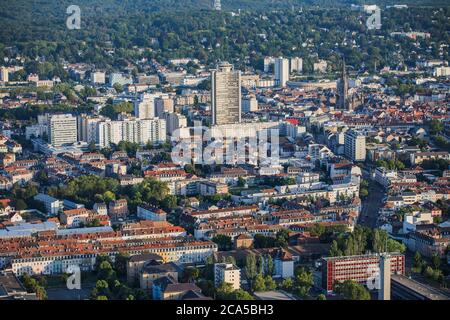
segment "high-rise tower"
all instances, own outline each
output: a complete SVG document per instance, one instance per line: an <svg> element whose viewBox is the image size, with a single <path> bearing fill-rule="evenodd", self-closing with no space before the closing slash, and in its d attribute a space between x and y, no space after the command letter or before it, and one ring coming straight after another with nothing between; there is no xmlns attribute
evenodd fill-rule
<svg viewBox="0 0 450 320"><path fill-rule="evenodd" d="M211 74L212 88L211 92L212 110L212 121L213 125L217 125L235 123L241 122L241 72L238 70L234 70L234 66L226 62L222 62L217 67L214 71L213 69Z"/></svg>

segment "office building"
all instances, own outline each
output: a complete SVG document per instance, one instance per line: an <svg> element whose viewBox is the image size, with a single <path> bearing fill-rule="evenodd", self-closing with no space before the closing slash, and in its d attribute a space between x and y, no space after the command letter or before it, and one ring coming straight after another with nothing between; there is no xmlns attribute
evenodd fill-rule
<svg viewBox="0 0 450 320"><path fill-rule="evenodd" d="M345 156L354 161L365 161L366 155L366 137L363 135L353 130L349 130L345 133L344 140L344 150Z"/></svg>
<svg viewBox="0 0 450 320"><path fill-rule="evenodd" d="M48 142L53 146L61 146L67 144L72 144L77 142L77 118L70 114L59 114L50 116L48 123Z"/></svg>
<svg viewBox="0 0 450 320"><path fill-rule="evenodd" d="M376 270L379 266L380 260L380 254L368 254L364 255L331 257L322 258L322 288L328 292L332 292L337 281L338 282L343 282L346 280L353 280L365 285L367 284L369 278L374 276L372 270ZM404 274L405 270L405 255L398 253L390 253L390 266L391 274Z"/></svg>
<svg viewBox="0 0 450 320"><path fill-rule="evenodd" d="M289 82L289 61L288 59L280 58L276 58L274 64L275 68L275 81L278 85L280 87L285 87L287 82L288 80Z"/></svg>
<svg viewBox="0 0 450 320"><path fill-rule="evenodd" d="M212 82L211 98L212 104L212 121L213 125L229 124L241 122L241 72L234 69L233 65L225 62L219 64L215 70L212 70L211 76Z"/></svg>
<svg viewBox="0 0 450 320"><path fill-rule="evenodd" d="M214 266L214 271L215 287L217 287L223 282L231 284L234 290L240 289L241 281L240 269L236 267L236 266L232 264L222 263L216 263Z"/></svg>

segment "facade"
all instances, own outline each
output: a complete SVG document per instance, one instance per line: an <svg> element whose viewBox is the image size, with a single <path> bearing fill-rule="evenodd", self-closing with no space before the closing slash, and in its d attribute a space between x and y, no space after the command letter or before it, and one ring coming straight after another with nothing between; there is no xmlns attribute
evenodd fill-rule
<svg viewBox="0 0 450 320"><path fill-rule="evenodd" d="M285 87L287 82L288 80L289 82L289 60L287 59L281 58L277 58L274 63L275 77L275 81L278 85L280 87Z"/></svg>
<svg viewBox="0 0 450 320"><path fill-rule="evenodd" d="M354 161L364 161L366 157L366 140L365 136L353 130L350 130L345 133L344 142L344 152L346 156L350 159Z"/></svg>
<svg viewBox="0 0 450 320"><path fill-rule="evenodd" d="M380 254L368 254L366 255L331 257L322 258L322 288L328 292L332 292L336 282L342 282L346 280L353 280L365 285L368 280L373 274L373 270L378 270L380 259ZM392 253L390 256L390 262L391 274L404 274L405 270L405 256L399 253Z"/></svg>
<svg viewBox="0 0 450 320"><path fill-rule="evenodd" d="M164 277L170 277L173 279L178 279L180 269L175 263L171 262L163 264L164 263L157 263L152 261L144 265L139 273L139 280L140 288L146 290L152 290L153 282L157 279Z"/></svg>
<svg viewBox="0 0 450 320"><path fill-rule="evenodd" d="M8 82L9 82L9 72L7 67L1 67L0 70L0 80L5 83Z"/></svg>
<svg viewBox="0 0 450 320"><path fill-rule="evenodd" d="M38 256L23 256L13 257L9 259L12 271L17 275L20 276L27 272L30 275L50 275L61 274L65 272L70 265L79 265L82 271L90 271L94 270L96 258L99 254L105 254L110 257L113 261L118 252L113 250L100 252L95 250L77 253L45 254ZM161 256L164 262L174 262L183 264L188 263L203 263L206 259L217 251L217 244L207 241L200 241L192 242L188 241L178 242L163 242L157 239L153 243L149 243L145 245L140 241L121 248L121 252L126 252L132 256L138 254L151 253ZM6 256L0 254L0 262Z"/></svg>
<svg viewBox="0 0 450 320"><path fill-rule="evenodd" d="M142 204L137 207L137 217L145 220L158 221L166 221L166 215L167 215L165 211L159 208L154 207L147 205Z"/></svg>
<svg viewBox="0 0 450 320"><path fill-rule="evenodd" d="M46 213L50 215L57 215L63 207L63 201L61 201L57 199L45 194L40 193L35 196L34 195L34 200L41 202L44 206L46 210Z"/></svg>
<svg viewBox="0 0 450 320"><path fill-rule="evenodd" d="M123 86L128 84L132 84L133 83L133 79L130 77L124 76L123 74L119 73L111 73L109 77L109 82L110 86L114 86L114 84L119 84Z"/></svg>
<svg viewBox="0 0 450 320"><path fill-rule="evenodd" d="M77 118L69 114L62 114L58 115L54 115L50 116L48 124L48 142L53 146L61 146L67 144L72 144L77 142Z"/></svg>
<svg viewBox="0 0 450 320"><path fill-rule="evenodd" d="M212 109L212 123L215 125L239 123L241 122L241 72L234 69L233 65L226 62L217 65L217 69L211 71L212 85L211 93Z"/></svg>
<svg viewBox="0 0 450 320"><path fill-rule="evenodd" d="M95 85L96 84L105 84L106 80L106 77L105 72L101 72L97 71L91 73L91 83Z"/></svg>
<svg viewBox="0 0 450 320"><path fill-rule="evenodd" d="M303 70L303 59L298 57L296 57L290 59L290 71L292 72L296 72L301 73Z"/></svg>
<svg viewBox="0 0 450 320"><path fill-rule="evenodd" d="M78 141L81 141L89 143L97 141L97 124L106 119L102 117L91 116L84 114L77 116L78 136Z"/></svg>
<svg viewBox="0 0 450 320"><path fill-rule="evenodd" d="M291 254L285 250L280 249L276 254L275 258L274 259L274 267L275 275L284 279L286 278L290 278L294 276L294 262L293 258Z"/></svg>
<svg viewBox="0 0 450 320"><path fill-rule="evenodd" d="M144 94L141 94L139 99L134 103L134 114L136 118L141 119L150 119L155 118L155 100L157 96L156 96L152 94L142 93Z"/></svg>
<svg viewBox="0 0 450 320"><path fill-rule="evenodd" d="M174 111L174 99L171 97L167 95L163 95L158 97L155 99L155 116L161 118L165 112L173 113Z"/></svg>
<svg viewBox="0 0 450 320"><path fill-rule="evenodd" d="M245 113L253 112L258 111L258 102L255 96L251 96L251 95L242 98L242 112Z"/></svg>
<svg viewBox="0 0 450 320"><path fill-rule="evenodd" d="M166 122L166 134L171 136L175 130L182 128L186 128L187 126L187 118L183 115L176 113L174 113L164 112L161 118L165 120Z"/></svg>
<svg viewBox="0 0 450 320"><path fill-rule="evenodd" d="M215 286L217 287L223 282L231 284L234 290L240 289L241 276L240 273L241 272L239 268L232 264L222 263L216 263L214 266L214 272Z"/></svg>
<svg viewBox="0 0 450 320"><path fill-rule="evenodd" d="M128 215L128 205L126 200L124 199L121 199L110 202L109 206L108 213L111 218L115 220L120 219L125 219Z"/></svg>
<svg viewBox="0 0 450 320"><path fill-rule="evenodd" d="M162 119L135 119L131 118L120 121L105 120L97 123L97 144L101 147L107 147L113 144L117 144L122 141L126 141L136 143L143 145L149 142L157 144L160 143L164 143L166 139L166 122Z"/></svg>
<svg viewBox="0 0 450 320"><path fill-rule="evenodd" d="M127 263L127 282L130 284L135 284L139 282L140 277L140 273L145 265L149 263L158 264L163 263L163 260L161 256L153 254L139 254L131 256Z"/></svg>

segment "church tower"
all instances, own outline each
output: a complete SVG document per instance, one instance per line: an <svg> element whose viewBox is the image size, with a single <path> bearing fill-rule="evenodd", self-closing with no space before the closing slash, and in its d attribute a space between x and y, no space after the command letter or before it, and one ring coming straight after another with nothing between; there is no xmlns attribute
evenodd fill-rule
<svg viewBox="0 0 450 320"><path fill-rule="evenodd" d="M340 78L337 84L337 96L338 94L337 107L340 109L349 109L350 105L348 98L349 83L346 68L345 59L343 59L342 73Z"/></svg>

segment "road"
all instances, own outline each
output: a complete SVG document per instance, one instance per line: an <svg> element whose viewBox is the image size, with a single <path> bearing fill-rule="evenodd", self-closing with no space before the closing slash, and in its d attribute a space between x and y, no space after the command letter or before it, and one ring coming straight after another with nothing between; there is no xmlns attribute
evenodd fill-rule
<svg viewBox="0 0 450 320"><path fill-rule="evenodd" d="M362 206L361 213L358 220L358 224L372 228L376 228L379 213L379 209L383 204L383 199L386 194L383 188L378 184L372 180L367 172L363 170L363 178L370 183L368 188L369 194L367 198L362 201Z"/></svg>

